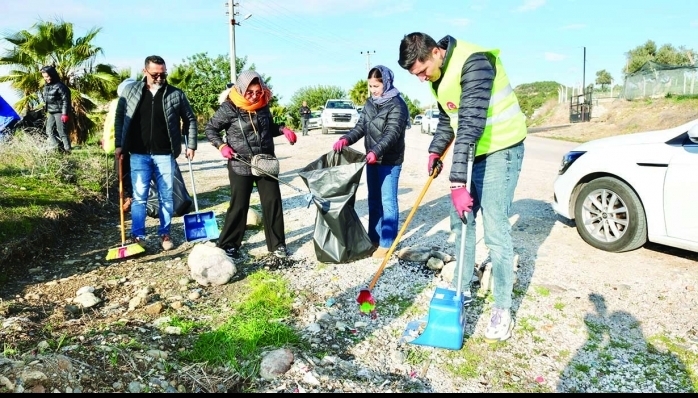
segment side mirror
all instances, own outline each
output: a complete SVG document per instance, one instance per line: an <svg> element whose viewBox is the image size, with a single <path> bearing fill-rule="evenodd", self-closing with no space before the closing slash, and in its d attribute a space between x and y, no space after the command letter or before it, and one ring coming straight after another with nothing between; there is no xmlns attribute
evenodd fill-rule
<svg viewBox="0 0 698 398"><path fill-rule="evenodd" d="M698 124L696 124L690 128L687 133L690 140L694 143L698 144Z"/></svg>

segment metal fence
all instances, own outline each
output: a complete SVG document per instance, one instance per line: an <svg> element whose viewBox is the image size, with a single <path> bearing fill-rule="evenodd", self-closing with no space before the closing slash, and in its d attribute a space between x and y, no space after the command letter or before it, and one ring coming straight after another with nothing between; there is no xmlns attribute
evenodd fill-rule
<svg viewBox="0 0 698 398"><path fill-rule="evenodd" d="M679 66L665 65L652 62L647 62L641 69L625 78L624 88L622 96L626 99L631 100L639 98L648 98L664 97L669 94L676 95L698 95L698 67L694 66Z"/></svg>

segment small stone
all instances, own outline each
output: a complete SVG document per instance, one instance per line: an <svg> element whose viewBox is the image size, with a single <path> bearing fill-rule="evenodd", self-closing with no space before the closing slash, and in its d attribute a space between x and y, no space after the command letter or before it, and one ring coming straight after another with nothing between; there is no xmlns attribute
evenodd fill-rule
<svg viewBox="0 0 698 398"><path fill-rule="evenodd" d="M136 296L129 300L129 310L133 310L143 305L145 301L145 298L141 296Z"/></svg>
<svg viewBox="0 0 698 398"><path fill-rule="evenodd" d="M198 292L200 291L193 291L189 293L188 298L191 300L196 300L200 298L201 296L202 295Z"/></svg>
<svg viewBox="0 0 698 398"><path fill-rule="evenodd" d="M94 287L90 286L85 286L78 289L78 290L75 295L76 296L80 296L81 294L88 293L94 293L95 289Z"/></svg>
<svg viewBox="0 0 698 398"><path fill-rule="evenodd" d="M128 386L128 391L131 393L140 393L142 390L142 386L140 383L133 381L134 382L130 382Z"/></svg>
<svg viewBox="0 0 698 398"><path fill-rule="evenodd" d="M182 302L178 301L177 301L170 303L170 307L176 310L178 310L182 308L183 306Z"/></svg>
<svg viewBox="0 0 698 398"><path fill-rule="evenodd" d="M31 390L32 393L45 393L46 391L44 386L39 384L32 387Z"/></svg>
<svg viewBox="0 0 698 398"><path fill-rule="evenodd" d="M163 310L164 306L162 302L159 301L147 306L144 310L147 314L152 315L156 315L160 314Z"/></svg>
<svg viewBox="0 0 698 398"><path fill-rule="evenodd" d="M175 335L181 335L182 331L180 327L171 326L167 326L164 330L164 331L166 334Z"/></svg>

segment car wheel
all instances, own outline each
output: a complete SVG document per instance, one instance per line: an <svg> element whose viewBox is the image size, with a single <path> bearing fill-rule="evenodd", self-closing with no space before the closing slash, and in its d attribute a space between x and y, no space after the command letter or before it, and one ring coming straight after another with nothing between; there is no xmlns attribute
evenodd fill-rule
<svg viewBox="0 0 698 398"><path fill-rule="evenodd" d="M637 194L626 183L611 177L602 177L588 183L581 189L575 203L575 221L578 232L584 241L596 248L610 252L622 252L635 249L645 244L647 240L647 224L644 208Z"/></svg>
<svg viewBox="0 0 698 398"><path fill-rule="evenodd" d="M328 134L328 129L324 127L322 127L322 134Z"/></svg>

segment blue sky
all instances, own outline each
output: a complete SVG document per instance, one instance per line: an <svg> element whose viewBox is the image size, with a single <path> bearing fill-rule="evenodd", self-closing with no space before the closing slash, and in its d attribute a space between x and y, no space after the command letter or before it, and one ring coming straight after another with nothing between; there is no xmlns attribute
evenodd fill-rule
<svg viewBox="0 0 698 398"><path fill-rule="evenodd" d="M513 85L548 80L570 85L582 84L583 47L586 51L586 83L594 82L596 70L606 69L619 82L626 52L652 38L658 45L668 43L698 50L698 2L667 0L663 2L644 0L258 0L237 0L236 55L254 63L259 71L271 77L274 91L285 104L299 88L317 85L337 85L348 91L358 80L366 78L368 58L372 65L382 64L394 70L396 87L424 105L433 102L427 85L397 66L399 42L405 34L417 31L428 33L437 40L446 34L487 47L498 48ZM140 71L146 55L157 54L165 58L170 68L194 53L207 52L210 56L227 55L230 45L225 0L206 1L164 0L135 1L131 0L24 0L0 2L0 15L4 15L0 33L26 29L39 20L51 20L57 17L74 24L80 35L93 26L103 28L95 42L105 52L97 61ZM0 85L0 94L12 104L17 98L7 85ZM7 42L2 41L0 48L6 48Z"/></svg>

